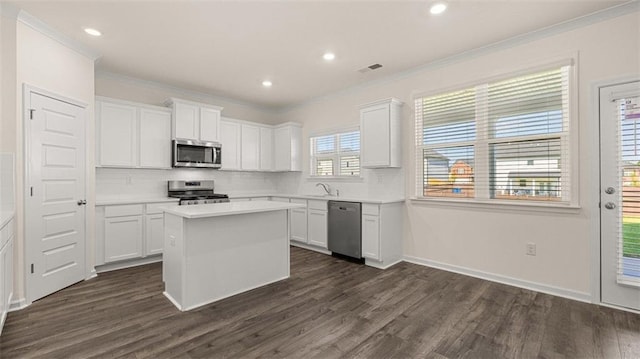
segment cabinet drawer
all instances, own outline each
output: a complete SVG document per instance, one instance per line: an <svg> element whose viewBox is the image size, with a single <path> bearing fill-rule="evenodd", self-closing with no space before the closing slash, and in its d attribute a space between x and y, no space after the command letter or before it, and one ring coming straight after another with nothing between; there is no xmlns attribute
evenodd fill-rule
<svg viewBox="0 0 640 359"><path fill-rule="evenodd" d="M143 211L143 204L135 204L131 205L127 205L105 206L105 217L116 217L123 216L142 215Z"/></svg>
<svg viewBox="0 0 640 359"><path fill-rule="evenodd" d="M161 214L165 212L161 209L164 207L168 206L177 205L177 202L166 202L162 203L152 203L146 204L146 214Z"/></svg>
<svg viewBox="0 0 640 359"><path fill-rule="evenodd" d="M308 208L311 209L316 210L327 211L327 201L317 200L308 200Z"/></svg>
<svg viewBox="0 0 640 359"><path fill-rule="evenodd" d="M369 204L363 203L362 206L362 214L365 215L370 215L379 216L379 205L375 204Z"/></svg>
<svg viewBox="0 0 640 359"><path fill-rule="evenodd" d="M302 204L307 205L307 200L305 199L301 199L291 198L290 201L291 203Z"/></svg>

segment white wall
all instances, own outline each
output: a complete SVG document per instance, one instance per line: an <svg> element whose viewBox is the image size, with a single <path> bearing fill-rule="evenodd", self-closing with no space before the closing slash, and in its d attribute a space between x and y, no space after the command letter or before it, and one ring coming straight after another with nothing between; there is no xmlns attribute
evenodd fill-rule
<svg viewBox="0 0 640 359"><path fill-rule="evenodd" d="M16 240L15 274L16 294L17 300L25 297L24 269L24 202L23 198L25 177L23 145L23 84L27 84L39 88L88 104L88 120L86 128L86 142L87 168L86 172L87 214L87 245L89 253L93 253L94 236L95 230L94 202L93 193L95 192L94 161L94 61L23 23L18 21L15 29L16 39L16 81L14 89L16 96L16 115L11 125L15 126L12 131L15 137L15 147L6 150L16 153ZM87 264L91 266L95 258L90 257Z"/></svg>
<svg viewBox="0 0 640 359"><path fill-rule="evenodd" d="M591 87L594 82L629 75L640 75L640 14L635 12L527 42L521 41L514 46L472 56L435 66L426 66L421 70L317 100L292 109L283 114L285 120L303 122L306 147L309 133L327 128L357 124L359 105L385 98L396 97L404 101L403 114L405 193L408 198L415 196L415 172L413 98L416 93L435 92L463 86L473 81L521 70L533 65L578 53L578 127L575 132L578 138L579 192L582 208L576 213L561 214L465 208L418 203L407 201L406 210L404 249L405 255L422 262L438 263L501 277L511 278L520 283L530 282L578 298L589 298L591 269L599 264L590 261L590 224L598 219L597 194L590 191L596 178L591 178L593 167L598 165L589 155L591 148L590 137L597 128L597 119L591 117ZM524 255L527 242L536 242L538 255L534 257ZM360 189L349 189L354 191L373 192L369 177ZM400 186L392 178L387 186L380 186L392 193ZM290 180L302 188L308 187L303 177ZM305 170L308 174L308 150L305 150Z"/></svg>
<svg viewBox="0 0 640 359"><path fill-rule="evenodd" d="M222 116L249 121L270 124L276 124L284 122L279 119L279 116L267 108L255 106L239 101L230 100L192 91L189 91L166 85L118 75L108 74L97 72L95 80L95 92L97 96L102 96L159 106L164 106L164 102L169 98L173 97L188 100L210 104L223 107Z"/></svg>

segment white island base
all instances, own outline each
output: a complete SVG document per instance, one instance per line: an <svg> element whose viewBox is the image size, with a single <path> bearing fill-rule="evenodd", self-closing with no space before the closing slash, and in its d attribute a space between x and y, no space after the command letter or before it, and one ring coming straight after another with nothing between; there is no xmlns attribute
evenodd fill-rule
<svg viewBox="0 0 640 359"><path fill-rule="evenodd" d="M236 294L288 278L290 274L289 251L289 221L288 210L298 205L294 204L260 201L211 204L191 206L174 206L165 208L164 225L165 236L163 259L163 277L165 285L164 295L179 309L183 311L190 310Z"/></svg>

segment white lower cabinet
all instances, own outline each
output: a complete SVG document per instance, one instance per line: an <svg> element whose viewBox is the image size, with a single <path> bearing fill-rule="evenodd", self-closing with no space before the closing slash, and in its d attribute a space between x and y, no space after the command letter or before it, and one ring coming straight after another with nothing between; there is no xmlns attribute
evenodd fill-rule
<svg viewBox="0 0 640 359"><path fill-rule="evenodd" d="M307 236L307 208L295 208L291 210L290 215L291 217L290 232L291 241L292 240L304 243L308 243ZM306 204L306 200L291 199L291 203L297 203Z"/></svg>
<svg viewBox="0 0 640 359"><path fill-rule="evenodd" d="M327 201L323 200L308 200L308 215L307 219L308 223L308 244L325 249L328 249L328 212Z"/></svg>
<svg viewBox="0 0 640 359"><path fill-rule="evenodd" d="M374 204L363 203L362 208L362 254L366 264L372 266L380 268L386 268L402 260L403 254L403 250L402 243L403 239L402 226L402 203Z"/></svg>
<svg viewBox="0 0 640 359"><path fill-rule="evenodd" d="M327 211L327 201L315 200L308 200L293 198L289 199L282 197L272 197L271 200L276 201L296 203L307 206L303 208L295 208L290 210L290 238L294 243L306 244L324 249L328 248L327 222L328 218Z"/></svg>
<svg viewBox="0 0 640 359"><path fill-rule="evenodd" d="M136 216L129 216L109 218L105 218L105 262L111 262L135 258L142 256L142 230L143 226L142 215Z"/></svg>
<svg viewBox="0 0 640 359"><path fill-rule="evenodd" d="M146 248L146 252L148 255L161 254L163 250L163 243L164 229L163 225L164 221L164 214L147 214L146 217L145 230Z"/></svg>
<svg viewBox="0 0 640 359"><path fill-rule="evenodd" d="M1 333L10 305L13 295L13 248L14 244L13 233L13 220L10 220L6 225L1 228L0 233L0 333Z"/></svg>
<svg viewBox="0 0 640 359"><path fill-rule="evenodd" d="M144 258L149 256L162 254L164 239L164 214L160 208L170 203L148 203L146 204L112 205L102 206L96 206L96 236L97 240L96 249L96 265L101 265L121 261Z"/></svg>
<svg viewBox="0 0 640 359"><path fill-rule="evenodd" d="M308 209L308 243L312 245L327 249L328 245L327 240L327 211L318 210L314 209Z"/></svg>
<svg viewBox="0 0 640 359"><path fill-rule="evenodd" d="M368 258L376 260L380 260L380 245L379 218L378 216L362 214L362 255L364 258Z"/></svg>

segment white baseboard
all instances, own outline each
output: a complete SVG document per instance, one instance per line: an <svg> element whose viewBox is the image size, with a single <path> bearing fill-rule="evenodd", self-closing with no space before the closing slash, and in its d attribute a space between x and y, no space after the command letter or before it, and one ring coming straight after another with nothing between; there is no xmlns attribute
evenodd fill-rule
<svg viewBox="0 0 640 359"><path fill-rule="evenodd" d="M97 272L95 268L96 267L92 268L88 277L84 279L86 280L84 281L92 279L97 277Z"/></svg>
<svg viewBox="0 0 640 359"><path fill-rule="evenodd" d="M131 260L112 263L101 265L96 267L95 270L98 274L101 273L122 269L139 266L162 261L162 255L156 255L143 258Z"/></svg>
<svg viewBox="0 0 640 359"><path fill-rule="evenodd" d="M506 276L480 271L464 267L448 264L426 259L410 256L405 256L404 260L411 263L425 266L443 270L473 277L503 284L561 297L587 303L593 303L590 292L580 292L534 282L528 281Z"/></svg>
<svg viewBox="0 0 640 359"><path fill-rule="evenodd" d="M21 310L29 306L32 303L27 303L26 298L19 298L21 299L16 299L11 301L10 304L8 311L10 312L14 311Z"/></svg>
<svg viewBox="0 0 640 359"><path fill-rule="evenodd" d="M384 265L382 262L378 262L378 261L365 258L365 265L380 269L387 269L403 261L403 259L399 259L389 264Z"/></svg>
<svg viewBox="0 0 640 359"><path fill-rule="evenodd" d="M297 247L314 251L328 255L330 255L333 253L325 249L313 246L302 243L299 243L294 241L290 241L290 245Z"/></svg>

